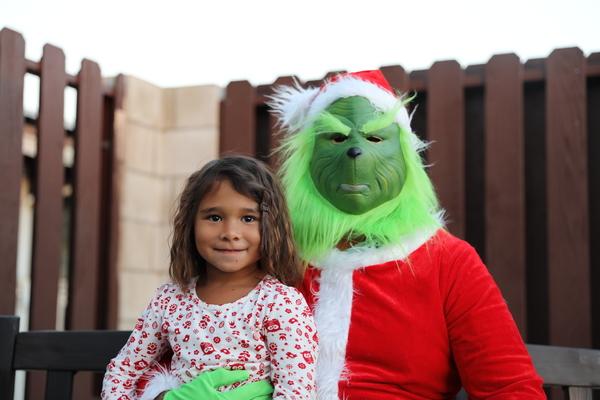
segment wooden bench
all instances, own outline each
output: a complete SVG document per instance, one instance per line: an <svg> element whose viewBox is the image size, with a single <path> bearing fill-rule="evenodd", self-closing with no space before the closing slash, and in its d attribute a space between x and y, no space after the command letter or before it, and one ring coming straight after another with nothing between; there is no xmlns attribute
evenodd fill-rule
<svg viewBox="0 0 600 400"><path fill-rule="evenodd" d="M104 371L109 361L125 343L130 333L129 331L44 331L18 332L19 318L14 316L0 316L0 399L12 400L14 391L14 375L16 370L47 370L46 399L71 399L73 376L77 371ZM527 345L538 372L544 379L545 385L563 387L568 400L592 400L592 388L600 388L600 350L558 347L554 346ZM466 398L462 392L456 399Z"/></svg>
<svg viewBox="0 0 600 400"><path fill-rule="evenodd" d="M539 375L544 379L544 386L563 388L566 400L593 400L593 389L600 389L600 350L551 346L529 344L527 347ZM468 398L465 392L461 391L455 400L464 400Z"/></svg>
<svg viewBox="0 0 600 400"><path fill-rule="evenodd" d="M131 331L42 331L18 332L19 321L18 317L10 316L0 316L0 399L12 400L14 396L14 379L16 370L42 370L47 371L45 398L54 400L71 399L74 374L79 371L90 371L103 372L111 358L114 357L129 337Z"/></svg>

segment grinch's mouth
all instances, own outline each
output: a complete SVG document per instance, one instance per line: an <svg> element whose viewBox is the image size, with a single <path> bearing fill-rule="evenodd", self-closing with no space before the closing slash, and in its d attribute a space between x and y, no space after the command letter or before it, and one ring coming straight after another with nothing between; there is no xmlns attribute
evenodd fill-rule
<svg viewBox="0 0 600 400"><path fill-rule="evenodd" d="M365 184L340 184L339 186L339 190L346 192L353 193L361 193L369 190L369 185Z"/></svg>

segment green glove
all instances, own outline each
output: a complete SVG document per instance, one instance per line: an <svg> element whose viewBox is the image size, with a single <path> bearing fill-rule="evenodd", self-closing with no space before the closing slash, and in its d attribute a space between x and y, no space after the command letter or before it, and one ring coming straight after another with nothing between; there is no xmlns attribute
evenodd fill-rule
<svg viewBox="0 0 600 400"><path fill-rule="evenodd" d="M266 400L270 400L273 392L273 386L267 381L253 382L225 392L219 392L218 388L247 380L250 374L244 370L229 370L222 368L214 370L204 373L198 376L193 380L175 389L168 391L164 396L164 400Z"/></svg>

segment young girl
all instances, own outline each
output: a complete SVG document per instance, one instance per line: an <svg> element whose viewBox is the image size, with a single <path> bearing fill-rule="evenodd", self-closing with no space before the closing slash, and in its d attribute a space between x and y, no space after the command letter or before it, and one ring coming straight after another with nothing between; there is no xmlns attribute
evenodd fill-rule
<svg viewBox="0 0 600 400"><path fill-rule="evenodd" d="M108 365L104 380L102 399L150 399L163 397L167 399L238 399L267 398L280 399L309 399L314 397L314 369L317 356L317 336L311 313L302 295L294 287L301 278L301 267L294 248L288 213L280 185L265 165L251 158L236 156L213 161L189 177L181 196L174 220L174 231L171 249L170 275L173 281L160 287L136 325L128 342ZM140 382L147 378L149 370L169 353L173 353L167 376L150 380L141 393ZM249 376L250 383L238 382Z"/></svg>

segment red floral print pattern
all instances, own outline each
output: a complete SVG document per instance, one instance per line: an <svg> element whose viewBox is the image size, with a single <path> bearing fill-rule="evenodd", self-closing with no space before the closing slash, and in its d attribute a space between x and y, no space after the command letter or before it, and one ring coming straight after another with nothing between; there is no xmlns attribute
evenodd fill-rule
<svg viewBox="0 0 600 400"><path fill-rule="evenodd" d="M170 364L171 372L182 383L189 381L200 373L220 367L248 370L251 381L269 379L275 387L273 399L303 400L315 398L314 371L317 354L317 337L312 315L303 297L296 289L288 287L267 275L256 288L242 298L232 303L221 305L206 304L196 296L194 281L184 292L176 284L167 284L160 287L146 310L137 322L128 342L108 365L103 384L102 399L136 399L139 395L136 391L136 383L169 349L174 353Z"/></svg>

